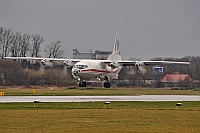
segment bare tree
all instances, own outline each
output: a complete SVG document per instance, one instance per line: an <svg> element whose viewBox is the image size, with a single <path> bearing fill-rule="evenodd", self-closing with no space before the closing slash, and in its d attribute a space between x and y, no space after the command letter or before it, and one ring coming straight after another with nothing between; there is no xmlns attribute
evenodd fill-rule
<svg viewBox="0 0 200 133"><path fill-rule="evenodd" d="M3 43L3 33L4 33L4 28L3 27L0 27L0 49L2 49L2 43ZM1 54L2 54L2 53ZM2 55L1 55L2 56Z"/></svg>
<svg viewBox="0 0 200 133"><path fill-rule="evenodd" d="M200 56L196 56L198 57L192 57L191 63L192 62L190 67L191 71L191 73L193 80L200 80Z"/></svg>
<svg viewBox="0 0 200 133"><path fill-rule="evenodd" d="M13 37L12 39L13 39L11 44L10 47L11 56L14 57L15 57L19 56L20 48L21 32L20 34L20 32L16 32Z"/></svg>
<svg viewBox="0 0 200 133"><path fill-rule="evenodd" d="M60 43L62 42L58 41L56 41L52 42L49 46L48 44L44 51L46 54L48 58L62 58L64 54L64 52L65 51L61 50L60 49L61 44Z"/></svg>
<svg viewBox="0 0 200 133"><path fill-rule="evenodd" d="M30 40L31 36L25 33L26 34L23 34L21 42L20 55L21 57L25 57L27 53L30 49Z"/></svg>
<svg viewBox="0 0 200 133"><path fill-rule="evenodd" d="M14 33L12 29L5 29L1 28L1 42L0 40L1 44L0 42L2 53L1 58L2 56L2 58L7 56L9 53L9 47L11 43L13 40L13 35Z"/></svg>
<svg viewBox="0 0 200 133"><path fill-rule="evenodd" d="M39 56L40 48L41 44L44 42L44 38L41 36L37 34L33 35L32 36L32 43L30 51L30 55L33 57L38 57Z"/></svg>

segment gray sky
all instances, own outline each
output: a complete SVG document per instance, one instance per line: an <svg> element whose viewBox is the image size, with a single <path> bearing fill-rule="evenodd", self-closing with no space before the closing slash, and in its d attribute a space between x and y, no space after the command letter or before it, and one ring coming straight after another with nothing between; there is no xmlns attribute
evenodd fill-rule
<svg viewBox="0 0 200 133"><path fill-rule="evenodd" d="M7 28L11 28L15 31L19 31L31 34L38 34L44 37L45 41L43 44L44 46L54 41L60 40L62 43L62 48L66 53L66 58L72 58L72 49L77 47L80 52L89 52L90 49L94 50L112 50L114 41L115 33L120 32L120 50L123 58L127 59L131 57L135 57L143 59L150 59L156 57L183 57L188 55L195 56L200 56L200 0L0 0L0 26Z"/></svg>

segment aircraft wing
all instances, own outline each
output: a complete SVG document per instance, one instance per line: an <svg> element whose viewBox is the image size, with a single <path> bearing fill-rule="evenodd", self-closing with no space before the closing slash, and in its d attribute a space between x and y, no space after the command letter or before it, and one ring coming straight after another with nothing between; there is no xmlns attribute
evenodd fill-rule
<svg viewBox="0 0 200 133"><path fill-rule="evenodd" d="M180 62L166 61L132 61L128 60L116 61L110 61L106 60L102 62L105 62L103 63L109 64L114 62L118 63L122 66L133 66L138 63L139 64L146 65L144 66L149 65L157 65L172 64L183 64L188 65L192 63L188 62Z"/></svg>
<svg viewBox="0 0 200 133"><path fill-rule="evenodd" d="M188 65L192 63L188 62L181 62L165 61L137 61L123 60L119 61L107 60L101 60L101 62L106 64L115 63L119 63L120 66L134 66L135 64L148 65L156 65L171 64L184 64ZM4 57L4 59L14 59L18 60L16 59L23 60L42 60L57 61L63 61L72 62L76 63L74 62L78 62L82 59L72 59L56 58L49 58L33 57Z"/></svg>
<svg viewBox="0 0 200 133"><path fill-rule="evenodd" d="M34 57L4 57L4 59L8 59L19 60L33 60L40 61L40 63L44 65L48 65L48 64L53 62L57 63L61 63L62 61L63 65L68 66L72 66L76 63L82 60L80 59L71 59L57 58L48 58Z"/></svg>
<svg viewBox="0 0 200 133"><path fill-rule="evenodd" d="M4 57L4 59L12 59L16 60L14 59L19 60L44 60L45 59L53 61L64 61L67 59L53 58L48 58L34 57Z"/></svg>
<svg viewBox="0 0 200 133"><path fill-rule="evenodd" d="M180 62L166 61L132 61L132 63L129 61L123 61L121 62L122 61L118 62L123 64L123 66L129 66L137 64L135 63L144 64L145 66L148 65L157 65L172 64L185 64L189 65L191 63L189 62Z"/></svg>
<svg viewBox="0 0 200 133"><path fill-rule="evenodd" d="M146 65L156 65L169 64L183 64L188 65L192 63L188 62L180 62L166 61L141 61Z"/></svg>

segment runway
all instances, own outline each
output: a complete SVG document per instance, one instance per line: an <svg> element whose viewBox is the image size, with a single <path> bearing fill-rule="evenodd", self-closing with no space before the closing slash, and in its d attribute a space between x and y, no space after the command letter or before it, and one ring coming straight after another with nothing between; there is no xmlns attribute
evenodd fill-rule
<svg viewBox="0 0 200 133"><path fill-rule="evenodd" d="M200 101L200 96L198 95L136 95L134 96L0 96L0 103L4 103L21 102L33 102L37 100L41 102L98 102L103 101L101 102L110 101Z"/></svg>

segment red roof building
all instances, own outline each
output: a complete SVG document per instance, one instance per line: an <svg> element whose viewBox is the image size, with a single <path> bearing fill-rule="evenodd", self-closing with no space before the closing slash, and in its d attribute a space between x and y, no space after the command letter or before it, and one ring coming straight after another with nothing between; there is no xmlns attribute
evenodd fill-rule
<svg viewBox="0 0 200 133"><path fill-rule="evenodd" d="M167 74L163 79L162 81L165 82L177 82L184 81L188 82L192 81L192 78L188 75L190 74Z"/></svg>

